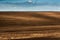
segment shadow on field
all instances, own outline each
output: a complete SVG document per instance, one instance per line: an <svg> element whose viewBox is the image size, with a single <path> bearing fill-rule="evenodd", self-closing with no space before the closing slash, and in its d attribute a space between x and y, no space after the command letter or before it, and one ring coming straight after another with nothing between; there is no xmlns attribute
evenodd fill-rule
<svg viewBox="0 0 60 40"><path fill-rule="evenodd" d="M58 18L59 17L55 17L55 15L58 16L59 15L60 15L60 14L59 13L59 12L54 13L56 12L9 12L11 13L7 12L1 12L0 15L0 25L1 27L8 26L40 26L53 25L60 25L60 17ZM48 13L49 15L47 15ZM44 14L43 15L43 13L44 13ZM50 13L51 14L49 14L49 13ZM22 18L23 18L23 19L22 20ZM43 20L42 21L42 19L43 19Z"/></svg>

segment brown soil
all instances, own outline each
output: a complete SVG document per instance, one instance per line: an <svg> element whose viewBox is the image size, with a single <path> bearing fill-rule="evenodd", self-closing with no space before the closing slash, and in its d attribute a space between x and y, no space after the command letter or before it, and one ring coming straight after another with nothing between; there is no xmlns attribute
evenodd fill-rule
<svg viewBox="0 0 60 40"><path fill-rule="evenodd" d="M17 39L15 40L20 39L26 39L27 40L28 37L28 40L31 39L31 40L35 40L36 39L34 38L39 38L37 40L40 38L42 40L41 38L43 37L44 38L48 38L46 37L51 38L58 38L59 40L60 36L60 12L0 12L0 36L1 34L0 39ZM32 39L33 37L34 39Z"/></svg>

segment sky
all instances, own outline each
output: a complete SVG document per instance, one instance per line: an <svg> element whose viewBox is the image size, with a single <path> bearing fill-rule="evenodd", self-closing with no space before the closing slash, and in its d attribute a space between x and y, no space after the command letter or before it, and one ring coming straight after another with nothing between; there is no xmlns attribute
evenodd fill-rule
<svg viewBox="0 0 60 40"><path fill-rule="evenodd" d="M60 0L32 0L32 2L39 2L37 3L42 2L46 2L53 3L51 2L59 3L60 1ZM0 0L1 3L1 1L8 2L20 2L21 3L29 1L27 0Z"/></svg>
<svg viewBox="0 0 60 40"><path fill-rule="evenodd" d="M38 3L39 4L38 6L36 5L35 6L33 5L32 6L30 4L26 5L25 3L27 3L28 2L28 0L0 0L0 11L8 11L9 10L9 11L57 11L57 10L60 11L60 0L32 0L32 3ZM22 4L22 6L20 5L20 3L24 3L24 4ZM8 3L11 3L11 4L8 4ZM48 4L47 6L46 4ZM24 6L25 4L26 6ZM52 5L52 4L54 4ZM27 7L27 6L29 6ZM6 4L5 4L6 3ZM18 3L18 4L17 4ZM44 4L44 5L43 4Z"/></svg>

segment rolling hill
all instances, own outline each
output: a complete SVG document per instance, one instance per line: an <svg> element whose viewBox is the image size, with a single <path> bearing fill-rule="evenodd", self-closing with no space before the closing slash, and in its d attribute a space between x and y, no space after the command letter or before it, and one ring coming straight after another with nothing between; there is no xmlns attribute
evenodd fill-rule
<svg viewBox="0 0 60 40"><path fill-rule="evenodd" d="M31 38L42 38L40 37L47 38L45 37L52 38L60 38L60 12L0 12L0 36L1 34L0 39L18 39Z"/></svg>

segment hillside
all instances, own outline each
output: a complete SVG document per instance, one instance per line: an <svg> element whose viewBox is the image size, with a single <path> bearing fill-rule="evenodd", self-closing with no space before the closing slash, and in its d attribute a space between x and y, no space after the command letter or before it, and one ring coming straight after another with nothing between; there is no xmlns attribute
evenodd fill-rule
<svg viewBox="0 0 60 40"><path fill-rule="evenodd" d="M60 12L0 12L0 36L1 34L0 39L18 39L31 38L42 38L40 37L47 38L45 37L54 38L60 38Z"/></svg>

